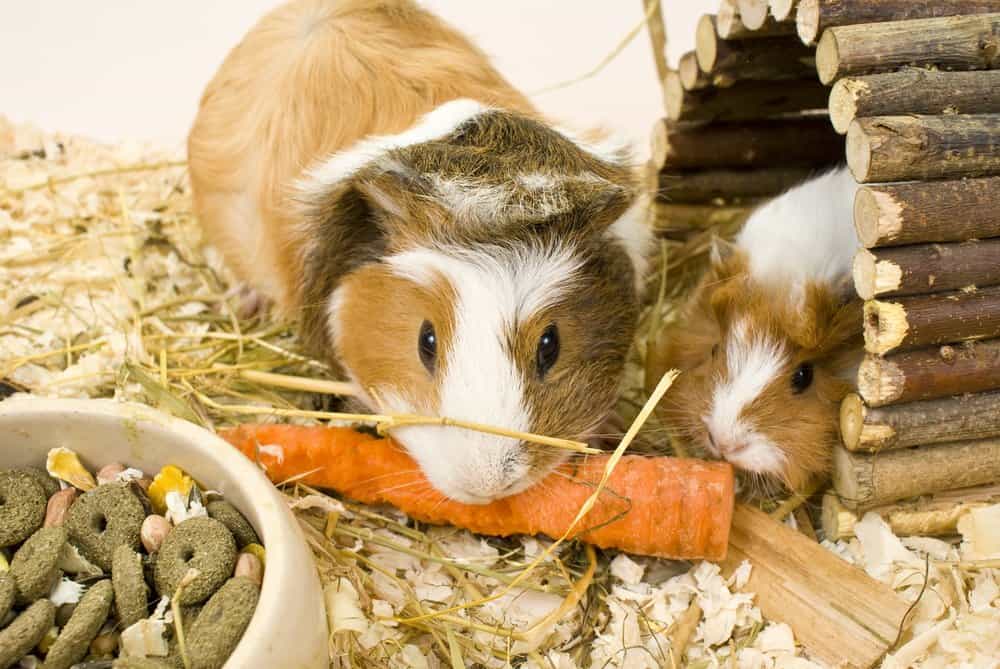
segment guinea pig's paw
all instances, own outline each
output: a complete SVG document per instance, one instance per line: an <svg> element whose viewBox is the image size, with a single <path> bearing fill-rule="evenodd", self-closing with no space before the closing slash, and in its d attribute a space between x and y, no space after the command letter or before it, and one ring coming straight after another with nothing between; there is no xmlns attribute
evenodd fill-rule
<svg viewBox="0 0 1000 669"><path fill-rule="evenodd" d="M272 306L270 300L248 285L244 284L238 284L230 289L225 296L227 301L233 298L237 299L236 314L240 319L248 319L258 316L265 316Z"/></svg>

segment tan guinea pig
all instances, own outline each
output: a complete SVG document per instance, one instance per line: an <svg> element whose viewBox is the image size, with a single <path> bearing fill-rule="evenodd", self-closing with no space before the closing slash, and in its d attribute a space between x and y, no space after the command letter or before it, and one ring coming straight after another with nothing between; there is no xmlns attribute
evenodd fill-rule
<svg viewBox="0 0 1000 669"><path fill-rule="evenodd" d="M862 310L849 281L852 260L858 245L853 225L854 178L842 167L801 184L754 211L732 245L718 243L709 271L695 291L680 322L665 328L646 365L649 383L674 366L683 372L661 406L660 416L677 434L708 455L729 461L740 470L751 494L770 494L784 487L800 489L815 476L827 473L838 434L839 403L852 386L862 354Z"/></svg>
<svg viewBox="0 0 1000 669"><path fill-rule="evenodd" d="M610 140L588 141L546 122L465 37L409 0L296 0L266 15L230 53L205 91L188 143L196 211L209 238L242 280L301 322L302 335L313 351L332 360L357 386L362 401L377 411L437 415L559 437L584 439L597 431L613 407L636 323L648 239L643 198L639 197L627 150ZM509 438L435 426L410 426L393 432L434 485L427 493L482 504L529 487L565 459L566 452Z"/></svg>

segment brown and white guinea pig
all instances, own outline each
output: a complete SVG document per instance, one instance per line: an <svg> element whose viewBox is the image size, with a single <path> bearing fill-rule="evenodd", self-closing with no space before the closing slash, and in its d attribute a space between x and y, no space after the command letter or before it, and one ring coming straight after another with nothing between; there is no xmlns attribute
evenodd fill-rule
<svg viewBox="0 0 1000 669"><path fill-rule="evenodd" d="M613 139L586 139L547 123L466 38L408 0L295 0L264 17L228 56L205 92L187 145L197 213L208 237L243 281L301 323L302 337L319 354L330 358L356 385L362 401L377 411L442 416L565 438L585 439L599 429L614 405L637 320L648 238L644 206L625 147ZM441 494L468 503L484 503L529 487L565 459L565 451L523 443L516 439L436 426L409 426L393 432Z"/></svg>
<svg viewBox="0 0 1000 669"><path fill-rule="evenodd" d="M714 248L710 270L695 290L679 323L665 328L657 346L653 346L648 372L652 378L672 366L683 371L663 403L660 416L683 437L712 456L727 460L740 470L751 494L773 493L783 487L800 490L809 480L828 471L837 434L839 403L850 388L861 358L861 307L854 297L849 277L857 243L852 214L856 183L846 168L837 169L805 182L760 207L748 219L732 244L720 243Z"/></svg>

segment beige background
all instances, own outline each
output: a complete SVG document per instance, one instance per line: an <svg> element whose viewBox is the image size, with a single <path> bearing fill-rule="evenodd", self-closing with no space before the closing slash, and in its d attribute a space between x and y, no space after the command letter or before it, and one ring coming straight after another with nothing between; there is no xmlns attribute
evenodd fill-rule
<svg viewBox="0 0 1000 669"><path fill-rule="evenodd" d="M46 129L81 133L103 139L148 138L180 143L193 116L200 91L227 51L275 0L0 0L0 112L17 121L31 121ZM642 0L420 0L475 39L513 83L529 93L576 77L594 68L642 19ZM533 96L544 110L577 124L605 123L623 131L644 151L649 127L663 111L647 34L643 30L612 63L592 79L564 89ZM717 7L715 0L663 0L672 61L693 45L694 26L698 16Z"/></svg>

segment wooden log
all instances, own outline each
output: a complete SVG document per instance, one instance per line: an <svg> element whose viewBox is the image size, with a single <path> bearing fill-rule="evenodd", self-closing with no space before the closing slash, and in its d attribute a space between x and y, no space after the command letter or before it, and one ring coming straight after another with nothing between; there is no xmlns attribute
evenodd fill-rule
<svg viewBox="0 0 1000 669"><path fill-rule="evenodd" d="M718 36L725 40L754 39L779 36L792 35L795 31L794 23L788 22L780 23L771 16L767 16L763 24L755 29L749 28L742 22L736 0L723 0L716 16L716 27Z"/></svg>
<svg viewBox="0 0 1000 669"><path fill-rule="evenodd" d="M662 81L669 69L666 53L667 39L662 11L662 3L658 0L643 0L643 6L644 14L649 13L646 25L653 53L655 65L657 69L658 80ZM650 13L650 6L654 4Z"/></svg>
<svg viewBox="0 0 1000 669"><path fill-rule="evenodd" d="M813 44L823 31L830 27L897 21L1000 12L1000 0L876 0L801 0L796 11L796 26L799 37L806 44Z"/></svg>
<svg viewBox="0 0 1000 669"><path fill-rule="evenodd" d="M845 397L840 407L840 432L845 447L852 451L874 452L923 445L1000 436L1000 390L913 402L884 407L867 407L859 395L852 393Z"/></svg>
<svg viewBox="0 0 1000 669"><path fill-rule="evenodd" d="M1000 238L952 243L937 243L896 247L872 250L862 249L856 254L853 267L853 276L857 294L867 301L876 297L892 297L960 289L971 286L984 287L1000 284Z"/></svg>
<svg viewBox="0 0 1000 669"><path fill-rule="evenodd" d="M678 67L678 72L682 86L686 90L698 90L706 88L712 85L712 77L701 71L697 61L696 54L692 51L683 54L679 60Z"/></svg>
<svg viewBox="0 0 1000 669"><path fill-rule="evenodd" d="M685 204L673 204L654 201L653 233L670 238L676 238L690 232L705 230L722 226L732 226L741 224L753 211L753 205L740 206Z"/></svg>
<svg viewBox="0 0 1000 669"><path fill-rule="evenodd" d="M864 329L865 347L868 352L879 355L933 345L973 339L982 339L1000 336L1000 287L995 286L968 292L956 292L867 301L864 306Z"/></svg>
<svg viewBox="0 0 1000 669"><path fill-rule="evenodd" d="M947 70L969 70L994 69L1000 66L1000 50L997 45L1000 32L1000 13L958 16L840 26L824 30L816 50L816 65L820 80L826 85L843 76L888 71L907 65L931 66ZM803 16L803 7L799 6L797 21ZM868 2L873 8L883 4Z"/></svg>
<svg viewBox="0 0 1000 669"><path fill-rule="evenodd" d="M777 167L757 169L719 169L699 171L661 171L658 196L662 201L673 203L703 203L718 199L724 200L767 197L776 195L807 179L813 173L809 168L791 167Z"/></svg>
<svg viewBox="0 0 1000 669"><path fill-rule="evenodd" d="M869 407L878 407L1000 389L1000 340L988 340L919 350L884 357L869 355L863 359L858 372L858 392Z"/></svg>
<svg viewBox="0 0 1000 669"><path fill-rule="evenodd" d="M752 31L761 29L765 24L768 16L768 4L767 0L737 0L738 10L742 23L750 30Z"/></svg>
<svg viewBox="0 0 1000 669"><path fill-rule="evenodd" d="M779 22L785 22L791 19L796 8L797 0L769 0L769 10L772 17Z"/></svg>
<svg viewBox="0 0 1000 669"><path fill-rule="evenodd" d="M833 481L835 489L844 505L853 510L868 508L917 496L994 483L1000 479L1000 439L984 439L964 442L953 442L874 454L854 453L840 446L834 449Z"/></svg>
<svg viewBox="0 0 1000 669"><path fill-rule="evenodd" d="M661 160L659 164L668 169L792 167L817 167L833 165L839 162L843 155L843 139L832 130L825 118L804 117L791 119L705 124L658 124L654 129L654 161Z"/></svg>
<svg viewBox="0 0 1000 669"><path fill-rule="evenodd" d="M669 72L663 83L665 109L670 120L694 121L759 119L799 111L826 109L828 102L828 90L814 80L788 80L776 86L773 82L755 81L743 81L726 88L711 87L701 90L685 91L677 72Z"/></svg>
<svg viewBox="0 0 1000 669"><path fill-rule="evenodd" d="M996 206L1000 199L1000 177L979 179L872 186L859 189L855 201L854 212L855 226L860 241L867 248L928 242L948 242L1000 236L1000 207Z"/></svg>
<svg viewBox="0 0 1000 669"><path fill-rule="evenodd" d="M788 624L811 657L830 666L867 668L875 665L895 640L908 606L889 586L874 579L805 536L756 509L738 504L734 513L728 557L721 565L724 574L729 575L746 559L751 563L752 569L744 590L755 593L755 602L766 618ZM850 606L844 606L845 593L850 593Z"/></svg>
<svg viewBox="0 0 1000 669"><path fill-rule="evenodd" d="M1000 114L978 115L906 116L884 116L856 119L850 124L847 135L846 155L848 165L858 183L932 179L979 176L1000 173Z"/></svg>
<svg viewBox="0 0 1000 669"><path fill-rule="evenodd" d="M957 534L959 520L970 511L1000 502L1000 485L994 484L971 488L947 491L923 496L916 499L875 507L868 510L881 516L897 536L943 536ZM863 512L849 510L834 492L829 492L824 495L822 506L822 525L826 539L833 540L848 539L854 536L854 527Z"/></svg>
<svg viewBox="0 0 1000 669"><path fill-rule="evenodd" d="M837 132L846 134L854 118L888 115L911 114L980 114L1000 112L1000 70L961 72L945 72L909 67L896 72L844 78L837 81L831 91L829 101L830 120Z"/></svg>
<svg viewBox="0 0 1000 669"><path fill-rule="evenodd" d="M815 63L812 50L802 44L793 37L775 37L768 39L729 41L721 39L717 31L715 17L711 15L704 15L697 25L695 39L695 51L699 65L702 71L710 74L716 85L730 85L736 81L749 80L767 80L802 79L814 77Z"/></svg>

